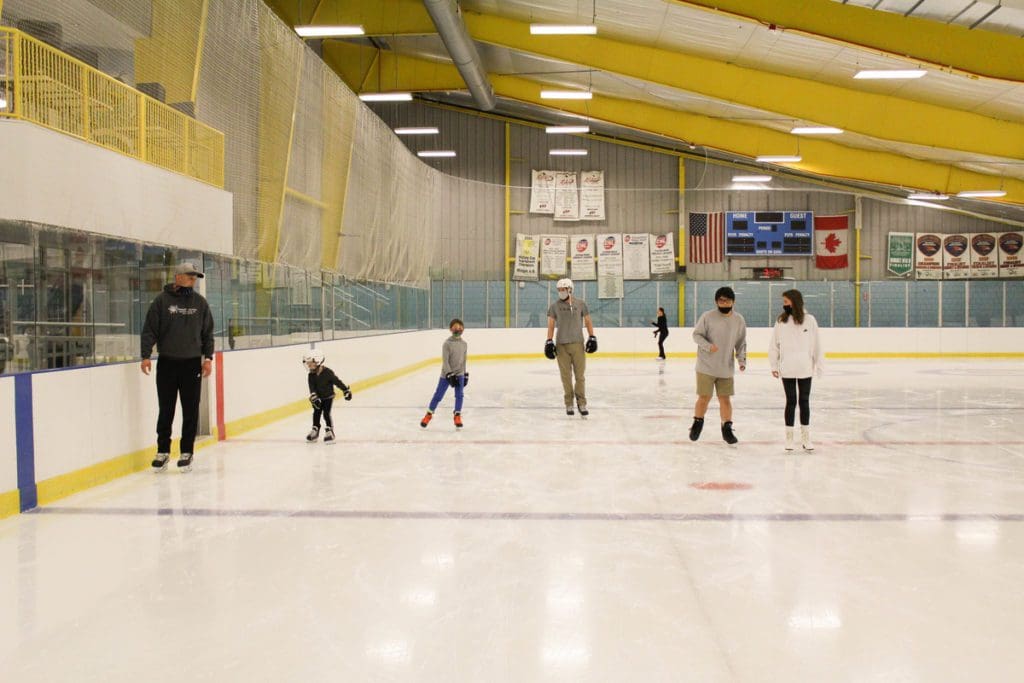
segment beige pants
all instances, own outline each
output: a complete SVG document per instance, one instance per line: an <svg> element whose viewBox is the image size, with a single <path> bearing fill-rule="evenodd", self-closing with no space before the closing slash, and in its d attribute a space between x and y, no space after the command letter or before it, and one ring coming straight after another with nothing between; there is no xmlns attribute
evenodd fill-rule
<svg viewBox="0 0 1024 683"><path fill-rule="evenodd" d="M557 359L564 391L564 401L566 407L573 407L574 399L581 408L586 408L587 403L585 391L585 380L586 356L583 342L560 344L556 345ZM575 378L575 390L573 383L573 374Z"/></svg>

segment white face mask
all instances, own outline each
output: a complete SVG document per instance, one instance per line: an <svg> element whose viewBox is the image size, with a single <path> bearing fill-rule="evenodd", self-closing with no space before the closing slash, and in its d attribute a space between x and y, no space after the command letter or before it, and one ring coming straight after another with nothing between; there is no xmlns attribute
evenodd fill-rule
<svg viewBox="0 0 1024 683"><path fill-rule="evenodd" d="M559 299L564 300L568 299L569 295L570 297L570 292L567 290L559 290L558 293Z"/></svg>

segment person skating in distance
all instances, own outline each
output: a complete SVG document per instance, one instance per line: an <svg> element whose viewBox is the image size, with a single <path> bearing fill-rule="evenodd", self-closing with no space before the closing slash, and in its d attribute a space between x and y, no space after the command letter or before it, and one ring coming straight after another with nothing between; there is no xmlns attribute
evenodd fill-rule
<svg viewBox="0 0 1024 683"><path fill-rule="evenodd" d="M585 386L586 353L594 353L597 349L597 341L587 303L573 297L573 281L564 277L556 283L559 298L549 306L547 333L544 352L548 359L557 359L564 392L564 402L567 415L574 415L574 400L582 418L589 415ZM584 325L589 335L585 343L582 331Z"/></svg>

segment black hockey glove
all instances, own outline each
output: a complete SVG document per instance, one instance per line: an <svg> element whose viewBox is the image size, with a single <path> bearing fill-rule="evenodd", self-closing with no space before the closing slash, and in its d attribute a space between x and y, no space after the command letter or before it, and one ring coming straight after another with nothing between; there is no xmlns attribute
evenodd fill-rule
<svg viewBox="0 0 1024 683"><path fill-rule="evenodd" d="M309 400L313 408L317 409L321 409L322 403L320 397L314 392L309 395Z"/></svg>
<svg viewBox="0 0 1024 683"><path fill-rule="evenodd" d="M456 387L458 382L458 376L454 373L446 373L445 377L450 387Z"/></svg>
<svg viewBox="0 0 1024 683"><path fill-rule="evenodd" d="M464 387L468 386L469 378L469 374L467 371L463 376L463 387Z"/></svg>
<svg viewBox="0 0 1024 683"><path fill-rule="evenodd" d="M586 353L594 353L597 351L598 347L596 336L591 335L588 339L585 345L585 349Z"/></svg>
<svg viewBox="0 0 1024 683"><path fill-rule="evenodd" d="M556 349L555 344L552 339L548 339L545 344L544 353L547 358L552 360L556 358Z"/></svg>
<svg viewBox="0 0 1024 683"><path fill-rule="evenodd" d="M346 401L350 401L352 398L352 393L350 388L346 387L343 391L343 396Z"/></svg>

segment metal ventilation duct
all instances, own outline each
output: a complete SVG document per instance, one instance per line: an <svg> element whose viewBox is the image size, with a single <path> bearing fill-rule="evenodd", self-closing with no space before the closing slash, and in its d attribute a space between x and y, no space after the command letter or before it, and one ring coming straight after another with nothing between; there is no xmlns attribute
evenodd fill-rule
<svg viewBox="0 0 1024 683"><path fill-rule="evenodd" d="M493 89L487 78L482 62L463 22L456 4L453 0L424 0L424 4L447 49L450 56L472 95L477 106L484 111L490 111L496 106L496 100Z"/></svg>

